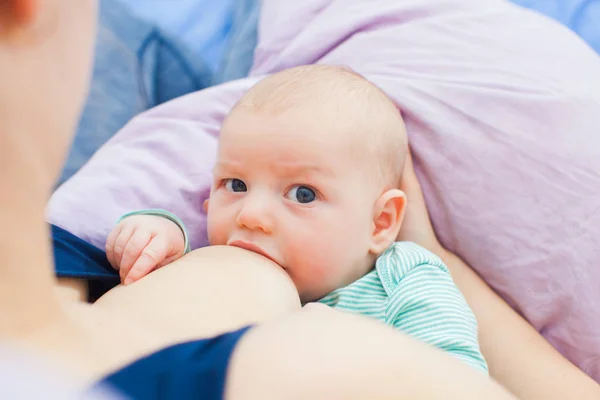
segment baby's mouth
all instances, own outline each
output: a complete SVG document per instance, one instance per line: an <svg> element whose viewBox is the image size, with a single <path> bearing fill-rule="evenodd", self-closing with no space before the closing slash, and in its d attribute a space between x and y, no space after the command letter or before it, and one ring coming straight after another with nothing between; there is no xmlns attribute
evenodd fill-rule
<svg viewBox="0 0 600 400"><path fill-rule="evenodd" d="M226 245L240 248L251 251L262 256L279 265L283 268L280 263L279 263L271 256L265 251L261 248L253 243L240 240L235 240L228 243Z"/></svg>

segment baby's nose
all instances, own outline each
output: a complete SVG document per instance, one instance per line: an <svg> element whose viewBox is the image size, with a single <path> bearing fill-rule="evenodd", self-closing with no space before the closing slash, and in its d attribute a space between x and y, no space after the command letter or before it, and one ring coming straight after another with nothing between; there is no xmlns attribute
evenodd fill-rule
<svg viewBox="0 0 600 400"><path fill-rule="evenodd" d="M238 214L237 218L237 222L240 227L244 227L251 230L260 230L265 233L270 234L273 230L273 222L272 211L266 199L255 196L247 196L242 208Z"/></svg>

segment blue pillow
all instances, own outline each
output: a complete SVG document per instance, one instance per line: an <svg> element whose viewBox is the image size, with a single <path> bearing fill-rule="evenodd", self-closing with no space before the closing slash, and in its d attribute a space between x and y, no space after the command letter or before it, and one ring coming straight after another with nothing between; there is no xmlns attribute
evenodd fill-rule
<svg viewBox="0 0 600 400"><path fill-rule="evenodd" d="M150 22L169 34L178 38L197 55L201 55L213 72L217 69L223 52L229 39L229 33L236 6L237 0L177 0L175 7L172 0L120 0L133 14Z"/></svg>
<svg viewBox="0 0 600 400"><path fill-rule="evenodd" d="M600 53L600 0L512 0L514 3L530 9L535 10L552 18L567 26L581 37L598 53Z"/></svg>

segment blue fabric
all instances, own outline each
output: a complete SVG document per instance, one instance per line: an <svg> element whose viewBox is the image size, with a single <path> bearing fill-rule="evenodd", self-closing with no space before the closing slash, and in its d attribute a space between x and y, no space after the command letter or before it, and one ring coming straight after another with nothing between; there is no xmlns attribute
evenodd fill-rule
<svg viewBox="0 0 600 400"><path fill-rule="evenodd" d="M253 61L253 53L256 46L260 4L259 0L228 0L223 3L211 2L206 14L198 20L191 20L197 25L192 36L199 43L215 42L207 49L203 45L193 50L180 41L178 36L166 33L155 25L134 15L120 2L125 0L103 0L100 4L100 17L93 77L90 92L74 142L58 185L70 178L95 152L132 118L143 111L177 97L220 83L247 76ZM142 14L167 8L184 16L186 8L173 7L161 1L159 8L153 9L154 2L127 0L130 7L136 5L137 12ZM216 30L217 19L222 29L212 40L208 37L201 40L196 36L201 31L208 35ZM209 66L205 63L204 58L219 60L214 65L221 65L214 77ZM204 32L201 28L204 23L214 27ZM198 1L196 8L206 2ZM225 4L228 11L224 13Z"/></svg>
<svg viewBox="0 0 600 400"><path fill-rule="evenodd" d="M514 3L530 9L535 10L552 18L560 22L568 27L580 36L593 48L600 54L600 0L511 0Z"/></svg>
<svg viewBox="0 0 600 400"><path fill-rule="evenodd" d="M75 173L91 156L95 151L136 115L147 109L172 99L208 87L212 78L212 73L201 58L196 55L175 39L165 34L153 25L133 16L118 0L102 0L100 4L100 16L92 84L88 98L71 151L58 184L62 183Z"/></svg>
<svg viewBox="0 0 600 400"><path fill-rule="evenodd" d="M214 71L218 68L222 54L228 42L234 14L237 6L237 0L166 0L120 0L133 14L150 22L169 34L178 38L197 55L202 56L210 68Z"/></svg>
<svg viewBox="0 0 600 400"><path fill-rule="evenodd" d="M258 25L260 14L260 4L259 0L236 0L236 5L231 28L227 45L224 49L219 69L215 73L212 83L216 85L225 82L246 77L251 69L254 58L254 51L257 45Z"/></svg>
<svg viewBox="0 0 600 400"><path fill-rule="evenodd" d="M89 280L89 301L93 302L107 291L119 284L120 280L118 273L111 266L106 257L106 253L67 231L52 224L51 230L55 267L55 272L57 277L73 278L79 278Z"/></svg>
<svg viewBox="0 0 600 400"><path fill-rule="evenodd" d="M217 84L231 80L246 77L252 65L253 59L253 53L257 43L257 29L260 10L260 0L225 0L217 2L209 0L178 0L177 7L173 7L170 3L163 0L119 0L130 9L132 13L152 22L165 31L177 37L198 55L202 57L216 75L213 84Z"/></svg>
<svg viewBox="0 0 600 400"><path fill-rule="evenodd" d="M214 338L189 342L169 347L137 361L110 375L101 381L100 385L114 388L133 399L154 400L176 399L181 400L223 400L228 366L235 347L243 335L248 331L249 326L239 330L221 335Z"/></svg>

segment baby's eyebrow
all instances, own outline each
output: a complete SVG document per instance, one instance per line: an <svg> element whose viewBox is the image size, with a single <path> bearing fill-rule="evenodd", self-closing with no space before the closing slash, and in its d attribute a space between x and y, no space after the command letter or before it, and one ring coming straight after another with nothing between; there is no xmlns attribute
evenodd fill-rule
<svg viewBox="0 0 600 400"><path fill-rule="evenodd" d="M213 173L215 170L222 169L232 169L241 168L243 164L238 161L222 160L218 160L215 164L213 168Z"/></svg>
<svg viewBox="0 0 600 400"><path fill-rule="evenodd" d="M332 175L333 173L331 169L324 165L316 164L289 163L282 163L276 167L284 174L289 175L313 174L324 175Z"/></svg>
<svg viewBox="0 0 600 400"><path fill-rule="evenodd" d="M334 175L332 169L326 165L313 163L312 164L291 162L280 162L268 167L270 167L274 171L283 175L290 176L309 175L314 175L329 176ZM218 160L213 168L213 172L223 170L242 170L246 168L241 162L234 160Z"/></svg>

